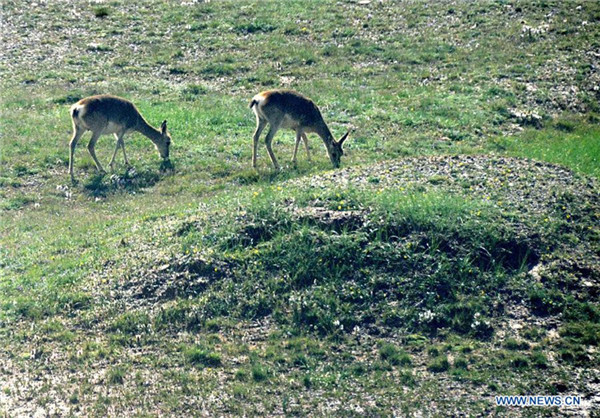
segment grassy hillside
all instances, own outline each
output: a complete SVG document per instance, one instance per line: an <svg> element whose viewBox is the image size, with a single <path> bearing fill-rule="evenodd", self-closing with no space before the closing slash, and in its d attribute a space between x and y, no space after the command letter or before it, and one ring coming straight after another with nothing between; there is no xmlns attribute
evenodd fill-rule
<svg viewBox="0 0 600 418"><path fill-rule="evenodd" d="M10 415L271 415L276 414L323 415L490 414L593 414L600 406L598 375L600 332L600 204L598 180L600 173L600 5L595 2L325 2L86 2L2 2L0 165L0 412ZM173 139L173 170L163 171L151 142L137 133L124 137L132 169L119 158L116 171L100 177L86 149L87 133L76 151L76 185L68 177L69 106L80 98L97 93L113 93L132 99L153 126L167 118ZM279 131L273 147L284 169L274 172L263 146L259 147L259 169L251 170L251 137L256 123L247 103L256 92L281 86L297 89L316 100L336 137L352 127L340 170L332 170L320 139L311 135L312 164L300 153L297 167L290 164L294 133ZM494 395L580 395L583 403L578 408L510 409L495 406ZM114 148L113 137L101 137L96 150L105 166Z"/></svg>

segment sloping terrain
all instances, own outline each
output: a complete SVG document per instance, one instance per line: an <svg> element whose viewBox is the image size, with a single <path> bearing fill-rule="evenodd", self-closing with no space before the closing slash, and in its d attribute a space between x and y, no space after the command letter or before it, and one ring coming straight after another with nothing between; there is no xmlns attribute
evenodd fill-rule
<svg viewBox="0 0 600 418"><path fill-rule="evenodd" d="M258 413L274 414L312 411L316 414L353 413L489 413L495 409L493 395L522 393L575 394L582 396L582 406L547 412L584 414L598 408L598 303L600 284L598 221L600 205L597 182L557 166L523 159L479 156L410 158L337 171L242 192L234 199L209 203L183 214L150 219L137 226L136 241L121 241L123 253L116 261L106 260L100 272L89 278L86 287L93 296L94 313L71 306L78 314L42 322L44 338L14 322L10 329L22 338L10 340L2 366L9 410L29 415L38 409L52 413L132 413L146 410L145 399L160 399L155 412Z"/></svg>

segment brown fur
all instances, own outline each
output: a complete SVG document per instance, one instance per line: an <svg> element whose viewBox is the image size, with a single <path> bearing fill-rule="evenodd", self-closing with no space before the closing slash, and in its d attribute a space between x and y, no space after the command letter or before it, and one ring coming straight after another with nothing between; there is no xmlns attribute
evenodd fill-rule
<svg viewBox="0 0 600 418"><path fill-rule="evenodd" d="M70 142L69 170L72 180L74 180L73 169L74 153L78 140L87 130L92 131L92 137L89 142L88 149L99 172L105 172L95 154L95 144L100 136L106 134L114 134L117 142L110 164L111 168L113 167L117 151L122 147L125 163L129 164L125 151L123 136L129 131L138 131L150 139L154 144L162 158L166 160L169 158L169 150L171 139L167 131L167 124L165 120L162 124L160 131L149 125L132 102L122 98L110 95L98 95L88 97L80 100L71 107L71 114L73 126L73 136Z"/></svg>
<svg viewBox="0 0 600 418"><path fill-rule="evenodd" d="M257 94L250 103L257 119L257 127L253 139L253 167L256 167L256 159L258 139L262 131L268 123L271 127L265 139L268 153L275 168L280 169L271 147L272 139L278 129L283 128L293 129L296 133L296 144L292 160L295 164L299 142L303 140L305 145L308 158L310 158L306 133L314 132L321 137L326 147L328 155L334 167L338 167L343 154L342 145L349 132L344 135L339 141L335 140L323 118L319 109L311 99L297 92L290 90L269 90Z"/></svg>

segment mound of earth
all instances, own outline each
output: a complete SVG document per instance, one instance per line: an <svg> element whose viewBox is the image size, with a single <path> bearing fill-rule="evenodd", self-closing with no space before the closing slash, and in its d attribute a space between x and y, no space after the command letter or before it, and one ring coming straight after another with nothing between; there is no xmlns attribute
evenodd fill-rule
<svg viewBox="0 0 600 418"><path fill-rule="evenodd" d="M513 236L505 237L491 253L485 248L468 253L488 263L498 259L503 267L514 272L525 267L528 276L525 282L541 284L545 288L567 290L579 300L597 301L600 291L600 266L598 221L600 217L600 196L596 180L580 176L560 166L530 160L490 156L438 156L392 160L361 167L353 167L310 177L293 179L284 183L283 188L317 195L321 192L350 189L378 193L408 189L420 193L435 191L490 203L501 213L504 226ZM155 304L174 299L196 297L241 269L234 259L172 252L166 257L157 252L149 242L135 245L136 268L121 276L111 294L133 306L147 302ZM289 228L290 223L312 224L325 231L365 231L377 228L377 222L370 218L370 207L341 210L331 210L329 202L317 198L305 204L298 204L291 198L272 203L290 216L285 222L278 219L250 219L245 208L238 208L233 221L237 227L231 239L245 248L252 248L273 238L284 227ZM207 227L217 229L221 226L200 215L161 223L160 229L176 237ZM510 300L504 309L513 320L539 323L540 319L531 313L548 314L548 308L531 305L523 308L521 301ZM428 239L423 232L405 230L401 241L422 243ZM453 256L461 251L462 241L449 236L441 242ZM140 245L149 247L140 252Z"/></svg>

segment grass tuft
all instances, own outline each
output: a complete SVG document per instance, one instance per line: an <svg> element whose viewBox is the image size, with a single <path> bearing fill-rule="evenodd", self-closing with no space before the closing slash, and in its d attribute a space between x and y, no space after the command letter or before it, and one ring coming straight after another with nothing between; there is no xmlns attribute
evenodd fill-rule
<svg viewBox="0 0 600 418"><path fill-rule="evenodd" d="M186 359L186 361L195 366L216 367L221 365L222 361L221 356L217 353L198 346L192 346L184 349L184 356Z"/></svg>

